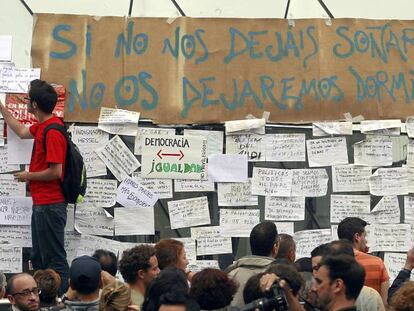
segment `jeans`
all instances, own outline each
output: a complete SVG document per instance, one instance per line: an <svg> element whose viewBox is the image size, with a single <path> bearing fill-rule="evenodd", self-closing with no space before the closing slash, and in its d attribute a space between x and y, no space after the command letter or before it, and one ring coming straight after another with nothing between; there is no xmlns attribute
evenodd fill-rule
<svg viewBox="0 0 414 311"><path fill-rule="evenodd" d="M41 205L33 205L33 211L31 220L32 242L31 259L34 270L51 268L60 275L62 283L59 291L59 295L65 293L68 287L68 276L69 268L66 257L66 252L64 248L64 235L67 216L67 203L53 203L55 204Z"/></svg>

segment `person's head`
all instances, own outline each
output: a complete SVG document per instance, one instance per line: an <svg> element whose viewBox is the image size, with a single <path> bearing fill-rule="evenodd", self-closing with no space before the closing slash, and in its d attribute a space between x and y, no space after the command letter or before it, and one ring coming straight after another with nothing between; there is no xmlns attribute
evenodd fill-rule
<svg viewBox="0 0 414 311"><path fill-rule="evenodd" d="M245 284L245 286L243 290L243 299L245 304L247 304L261 298L265 297L265 293L262 290L260 286L260 279L267 273L263 272L260 272L262 273L255 274L250 277Z"/></svg>
<svg viewBox="0 0 414 311"><path fill-rule="evenodd" d="M5 295L6 291L7 281L6 277L4 273L0 271L0 299L2 299Z"/></svg>
<svg viewBox="0 0 414 311"><path fill-rule="evenodd" d="M128 306L131 301L131 294L130 289L125 283L118 281L109 284L105 286L102 290L100 294L99 311L122 311L127 310Z"/></svg>
<svg viewBox="0 0 414 311"><path fill-rule="evenodd" d="M327 253L330 255L348 255L354 257L354 252L353 247L351 242L345 239L339 239L341 240L336 240L329 243L328 244Z"/></svg>
<svg viewBox="0 0 414 311"><path fill-rule="evenodd" d="M238 287L234 280L229 278L227 273L217 269L207 268L195 274L191 281L190 296L196 300L202 310L212 310L226 307L230 304Z"/></svg>
<svg viewBox="0 0 414 311"><path fill-rule="evenodd" d="M294 263L296 258L296 244L292 236L288 234L280 233L282 234L278 234L278 250L276 258L283 258L287 259L290 263Z"/></svg>
<svg viewBox="0 0 414 311"><path fill-rule="evenodd" d="M347 217L339 223L337 231L339 239L345 239L351 242L354 248L360 251L365 252L367 248L367 244L365 227L369 223L357 217Z"/></svg>
<svg viewBox="0 0 414 311"><path fill-rule="evenodd" d="M167 267L160 272L159 276L152 281L146 289L145 298L144 302L142 306L142 311L158 311L159 308L163 301L163 300L174 299L179 296L188 297L189 291L189 287L186 276L185 272L183 270L173 267Z"/></svg>
<svg viewBox="0 0 414 311"><path fill-rule="evenodd" d="M40 302L44 304L55 304L57 301L58 292L61 284L61 279L58 273L51 269L46 269L44 270L37 270L33 276L38 286L41 290L40 296Z"/></svg>
<svg viewBox="0 0 414 311"><path fill-rule="evenodd" d="M292 264L272 264L266 269L265 273L273 273L277 275L281 279L285 280L289 285L294 295L297 296L304 285L304 281L302 277Z"/></svg>
<svg viewBox="0 0 414 311"><path fill-rule="evenodd" d="M158 265L158 261L155 255L155 247L148 245L140 245L124 251L121 259L119 265L119 269L122 276L125 281L129 284L136 284L140 282L146 287L160 272Z"/></svg>
<svg viewBox="0 0 414 311"><path fill-rule="evenodd" d="M93 257L98 260L99 264L100 262L101 268L102 270L107 272L113 276L116 276L117 270L118 269L117 264L117 256L112 252L107 250L99 249L97 250L96 250L92 256Z"/></svg>
<svg viewBox="0 0 414 311"><path fill-rule="evenodd" d="M323 256L327 255L329 251L329 243L325 243L318 246L311 251L311 256L312 272L314 276L315 276L318 269Z"/></svg>
<svg viewBox="0 0 414 311"><path fill-rule="evenodd" d="M34 113L38 110L46 114L51 114L56 106L58 96L54 88L49 84L45 81L39 79L35 79L30 82L30 86L28 94L29 98L28 110L30 113Z"/></svg>
<svg viewBox="0 0 414 311"><path fill-rule="evenodd" d="M25 273L21 273L13 276L8 280L6 289L7 295L8 300L9 298L10 303L22 311L31 311L38 310L40 302L39 295L40 291L34 279L31 275Z"/></svg>
<svg viewBox="0 0 414 311"><path fill-rule="evenodd" d="M98 261L93 257L84 255L76 258L72 262L69 271L69 284L72 290L76 290L78 294L83 295L88 295L98 293L102 285L101 278L101 267Z"/></svg>
<svg viewBox="0 0 414 311"><path fill-rule="evenodd" d="M359 294L363 286L365 277L365 271L362 266L358 264L354 257L347 255L336 255L332 256L328 255L323 258L315 277L315 282L311 290L316 293L317 301L317 306L323 310L331 310L335 305L342 304L353 305Z"/></svg>
<svg viewBox="0 0 414 311"><path fill-rule="evenodd" d="M390 305L393 309L391 310L398 311L413 311L414 309L414 282L412 281L408 281L403 284L394 294L391 299Z"/></svg>
<svg viewBox="0 0 414 311"><path fill-rule="evenodd" d="M264 221L256 225L252 230L250 234L250 246L252 254L258 256L263 256L276 257L278 250L278 234L276 226L273 222L268 221Z"/></svg>
<svg viewBox="0 0 414 311"><path fill-rule="evenodd" d="M308 272L312 273L312 261L310 257L304 257L295 261L294 265L298 272Z"/></svg>
<svg viewBox="0 0 414 311"><path fill-rule="evenodd" d="M186 257L186 253L184 248L184 244L180 241L172 239L161 239L155 246L156 252L156 256L158 260L159 269L163 270L167 267L175 267L184 271L185 271L187 267L189 262Z"/></svg>

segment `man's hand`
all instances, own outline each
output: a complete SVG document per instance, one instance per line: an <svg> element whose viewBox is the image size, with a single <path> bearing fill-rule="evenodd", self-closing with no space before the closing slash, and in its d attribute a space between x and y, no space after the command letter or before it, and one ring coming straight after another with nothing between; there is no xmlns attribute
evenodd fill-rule
<svg viewBox="0 0 414 311"><path fill-rule="evenodd" d="M25 171L20 171L22 172L18 172L13 174L15 179L16 180L20 182L27 182L29 179L29 172Z"/></svg>
<svg viewBox="0 0 414 311"><path fill-rule="evenodd" d="M405 269L412 271L414 268L414 247L408 251L406 260L404 268Z"/></svg>

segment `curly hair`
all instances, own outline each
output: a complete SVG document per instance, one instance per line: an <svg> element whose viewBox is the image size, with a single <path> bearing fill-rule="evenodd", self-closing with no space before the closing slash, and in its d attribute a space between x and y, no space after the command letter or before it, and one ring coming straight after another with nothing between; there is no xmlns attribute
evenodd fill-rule
<svg viewBox="0 0 414 311"><path fill-rule="evenodd" d="M33 277L35 280L38 286L41 290L41 294L39 296L41 302L48 304L55 303L61 283L61 279L58 273L51 269L47 269L43 270L38 270L34 273Z"/></svg>
<svg viewBox="0 0 414 311"><path fill-rule="evenodd" d="M414 311L414 282L412 281L408 281L403 284L401 288L399 288L393 296L391 300L391 304L390 304L394 309L392 310L399 311Z"/></svg>
<svg viewBox="0 0 414 311"><path fill-rule="evenodd" d="M149 262L150 258L156 254L154 247L149 245L141 245L125 250L119 263L119 270L123 278L126 282L130 284L135 283L138 277L137 272L140 270L146 270L151 267Z"/></svg>
<svg viewBox="0 0 414 311"><path fill-rule="evenodd" d="M238 286L233 280L229 278L227 273L217 269L207 268L193 275L191 283L190 294L198 303L202 310L212 310L222 308L230 304L237 290Z"/></svg>
<svg viewBox="0 0 414 311"><path fill-rule="evenodd" d="M184 248L184 244L182 242L172 239L162 239L155 245L156 255L158 262L159 267L161 270L167 267L174 266L178 263L180 254Z"/></svg>

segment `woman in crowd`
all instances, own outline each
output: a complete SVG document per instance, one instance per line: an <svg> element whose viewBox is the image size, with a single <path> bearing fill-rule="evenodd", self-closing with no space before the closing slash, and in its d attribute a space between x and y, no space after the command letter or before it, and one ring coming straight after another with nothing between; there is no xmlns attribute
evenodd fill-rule
<svg viewBox="0 0 414 311"><path fill-rule="evenodd" d="M47 310L53 310L58 304L58 293L61 283L61 279L58 273L51 269L47 269L43 270L37 270L33 276L41 292L39 296L40 300L40 310L46 311Z"/></svg>
<svg viewBox="0 0 414 311"><path fill-rule="evenodd" d="M181 270L185 272L189 281L191 281L192 273L186 269L189 263L188 259L186 258L186 254L183 243L179 241L172 239L161 239L155 246L158 263L160 270L162 270L168 267L174 267Z"/></svg>

